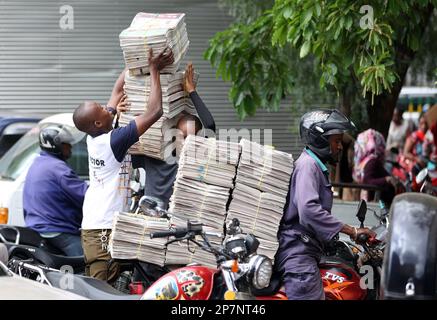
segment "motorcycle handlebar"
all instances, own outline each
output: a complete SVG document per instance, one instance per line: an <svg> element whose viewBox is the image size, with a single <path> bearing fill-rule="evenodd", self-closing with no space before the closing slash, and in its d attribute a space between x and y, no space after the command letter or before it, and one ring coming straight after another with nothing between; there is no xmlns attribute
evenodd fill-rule
<svg viewBox="0 0 437 320"><path fill-rule="evenodd" d="M184 237L188 232L189 231L185 228L183 229L178 229L167 231L154 232L150 233L150 237L151 239L158 238L162 238L172 236L179 238Z"/></svg>
<svg viewBox="0 0 437 320"><path fill-rule="evenodd" d="M357 239L357 242L363 244L375 245L379 243L381 241L374 237L370 237L369 235L365 234L360 234Z"/></svg>
<svg viewBox="0 0 437 320"><path fill-rule="evenodd" d="M357 241L361 243L365 243L369 240L369 236L366 234L363 233L359 235L357 239Z"/></svg>

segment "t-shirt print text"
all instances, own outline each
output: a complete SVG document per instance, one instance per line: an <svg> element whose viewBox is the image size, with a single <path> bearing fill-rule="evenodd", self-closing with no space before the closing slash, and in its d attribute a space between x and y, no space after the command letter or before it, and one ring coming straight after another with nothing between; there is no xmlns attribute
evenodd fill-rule
<svg viewBox="0 0 437 320"><path fill-rule="evenodd" d="M95 159L91 157L89 157L89 159L90 163L94 166L103 167L105 166L105 164L104 160Z"/></svg>

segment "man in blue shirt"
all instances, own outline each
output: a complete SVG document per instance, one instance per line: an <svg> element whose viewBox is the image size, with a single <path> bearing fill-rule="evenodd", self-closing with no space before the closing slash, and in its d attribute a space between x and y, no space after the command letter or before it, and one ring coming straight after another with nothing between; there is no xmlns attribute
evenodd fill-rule
<svg viewBox="0 0 437 320"><path fill-rule="evenodd" d="M58 126L50 126L41 130L39 137L39 143L42 150L41 154L35 159L28 172L25 181L23 195L23 205L25 222L28 227L38 232L46 239L48 243L61 251L68 256L79 256L83 254L79 229L82 221L82 207L87 186L86 182L79 178L66 162L71 156L71 145L74 141L73 136L66 127Z"/></svg>

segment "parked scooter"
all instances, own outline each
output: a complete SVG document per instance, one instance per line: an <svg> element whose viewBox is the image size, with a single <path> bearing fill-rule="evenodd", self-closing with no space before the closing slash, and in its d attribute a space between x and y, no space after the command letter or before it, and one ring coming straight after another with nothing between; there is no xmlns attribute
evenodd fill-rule
<svg viewBox="0 0 437 320"><path fill-rule="evenodd" d="M10 259L9 262L9 267L11 271L21 276L46 283L45 272L59 272L61 270L78 274L83 274L85 270L85 262L83 256L73 257L67 257L59 254L59 251L52 247L36 232L28 228L9 226L0 226L0 241L3 241L8 246ZM162 274L168 272L168 269L162 268L156 268L152 265L143 263L137 260L113 260L111 263L116 261L120 266L120 275L113 285L115 289L123 293L136 294L143 293L143 287L148 287ZM155 200L150 197L143 197L145 173L137 170L134 174L134 178L131 182L132 199L130 211L140 214L150 214L154 210L158 210L157 207L159 200ZM132 276L136 274L136 279Z"/></svg>
<svg viewBox="0 0 437 320"><path fill-rule="evenodd" d="M64 266L68 266L76 273L84 272L85 267L84 256L79 256L73 257L69 256L65 256L58 250L52 246L50 246L48 242L36 232L28 228L6 225L0 225L0 242L4 243L8 249L10 260L15 259L25 261L31 264L36 264L46 266L53 269L60 269ZM32 278L31 274L27 273L23 270L14 269L10 269L16 273L27 277Z"/></svg>

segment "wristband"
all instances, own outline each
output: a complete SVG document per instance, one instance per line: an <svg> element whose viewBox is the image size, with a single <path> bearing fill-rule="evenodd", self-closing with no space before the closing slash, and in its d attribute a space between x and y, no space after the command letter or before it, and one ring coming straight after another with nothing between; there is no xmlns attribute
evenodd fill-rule
<svg viewBox="0 0 437 320"><path fill-rule="evenodd" d="M112 108L114 107L108 107L107 105L107 110L113 115L115 116L117 113L116 109Z"/></svg>

